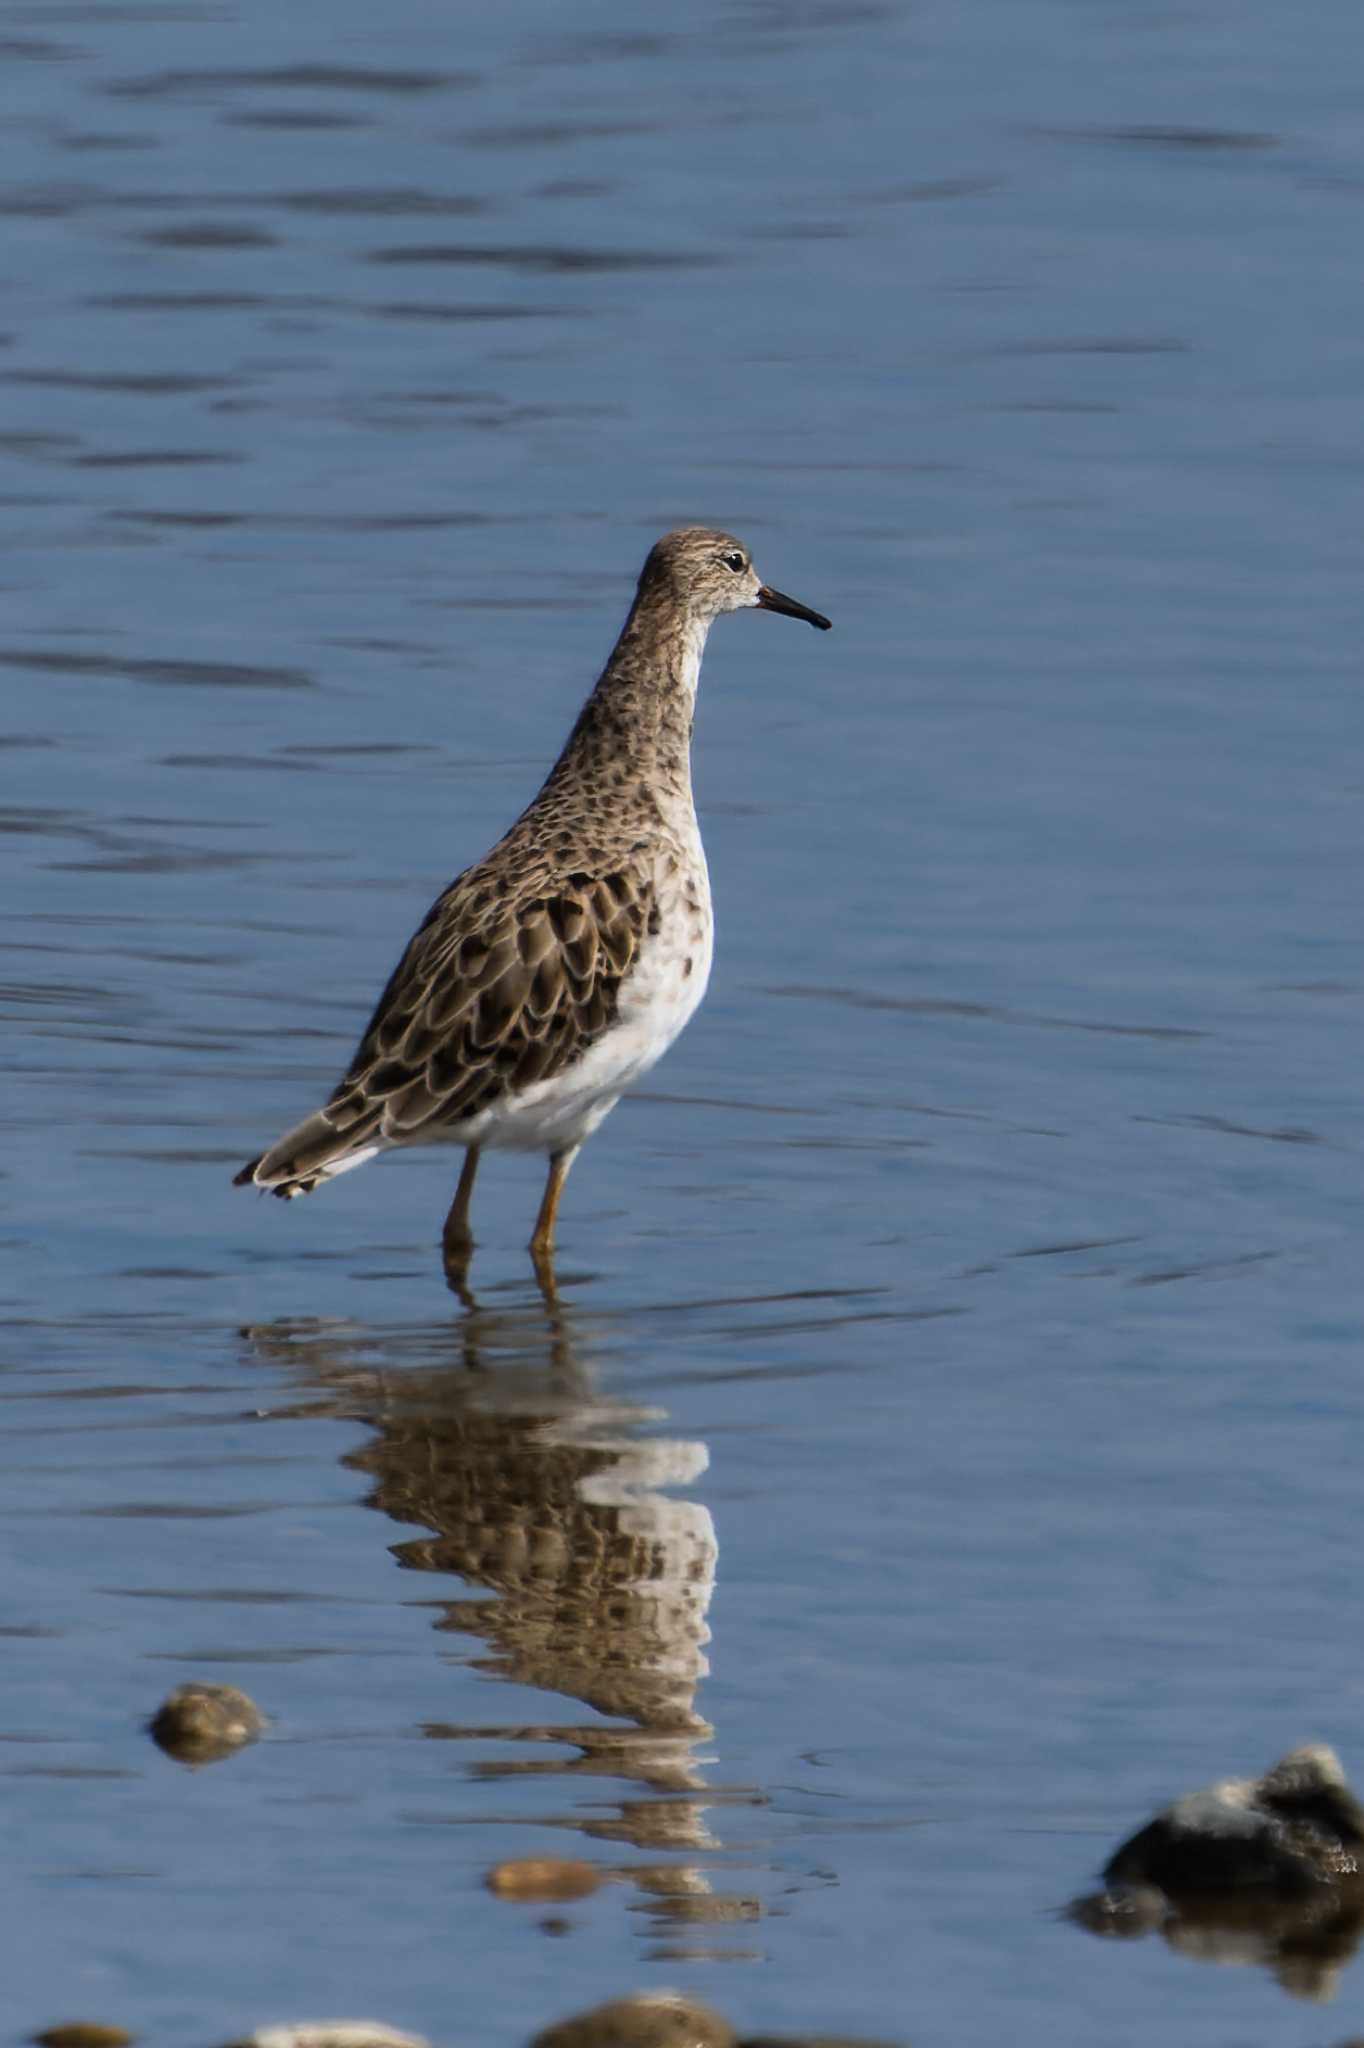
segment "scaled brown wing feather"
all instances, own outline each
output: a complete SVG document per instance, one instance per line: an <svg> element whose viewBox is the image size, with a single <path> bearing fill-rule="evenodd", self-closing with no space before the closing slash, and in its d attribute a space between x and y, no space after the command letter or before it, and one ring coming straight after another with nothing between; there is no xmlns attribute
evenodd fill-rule
<svg viewBox="0 0 1364 2048"><path fill-rule="evenodd" d="M374 1012L349 1070L323 1112L340 1136L357 1144L376 1134L407 1141L427 1128L457 1125L510 1094L563 1072L607 1029L615 1016L620 986L633 966L649 919L650 891L628 875L574 876L571 882L512 903L494 896L477 869L447 889L410 943Z"/></svg>

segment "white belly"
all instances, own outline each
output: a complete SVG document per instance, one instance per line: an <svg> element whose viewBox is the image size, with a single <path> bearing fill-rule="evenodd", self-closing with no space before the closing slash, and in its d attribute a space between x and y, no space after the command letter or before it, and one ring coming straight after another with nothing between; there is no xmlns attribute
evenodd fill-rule
<svg viewBox="0 0 1364 2048"><path fill-rule="evenodd" d="M655 937L645 939L633 969L620 986L616 1018L610 1028L571 1068L482 1113L458 1131L458 1142L514 1149L559 1149L583 1143L625 1091L653 1067L687 1024L705 993L713 957L713 924L708 880L703 857L691 877L692 901L688 903L686 887L674 881L667 895L660 891L661 928Z"/></svg>

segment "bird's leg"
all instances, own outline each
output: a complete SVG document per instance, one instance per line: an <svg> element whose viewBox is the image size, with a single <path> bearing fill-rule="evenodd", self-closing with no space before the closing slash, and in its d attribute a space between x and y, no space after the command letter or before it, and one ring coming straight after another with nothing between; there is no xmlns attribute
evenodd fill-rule
<svg viewBox="0 0 1364 2048"><path fill-rule="evenodd" d="M579 1147L575 1145L551 1153L546 1184L529 1249L538 1268L551 1267L557 1210L564 1183Z"/></svg>
<svg viewBox="0 0 1364 2048"><path fill-rule="evenodd" d="M469 1209L480 1156L480 1147L471 1144L467 1149L457 1189L443 1226L442 1245L447 1260L457 1260L462 1256L466 1261L474 1242L469 1222Z"/></svg>

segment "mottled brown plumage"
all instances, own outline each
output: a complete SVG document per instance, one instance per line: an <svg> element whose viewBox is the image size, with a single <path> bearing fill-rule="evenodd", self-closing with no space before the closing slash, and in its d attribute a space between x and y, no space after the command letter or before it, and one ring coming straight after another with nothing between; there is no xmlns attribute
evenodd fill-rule
<svg viewBox="0 0 1364 2048"><path fill-rule="evenodd" d="M559 1187L573 1154L629 1083L652 1064L697 1007L709 969L711 934L708 879L691 796L689 744L697 678L706 632L719 612L756 605L828 626L828 620L759 583L742 543L721 532L693 527L665 536L650 553L614 652L539 794L498 844L445 890L415 933L381 996L349 1068L325 1105L235 1176L287 1198L303 1193L382 1149L422 1142L463 1142L471 1153L446 1229L447 1249L468 1244L467 1212L477 1154L482 1145L535 1146L551 1154L551 1175L533 1245L548 1253Z"/></svg>

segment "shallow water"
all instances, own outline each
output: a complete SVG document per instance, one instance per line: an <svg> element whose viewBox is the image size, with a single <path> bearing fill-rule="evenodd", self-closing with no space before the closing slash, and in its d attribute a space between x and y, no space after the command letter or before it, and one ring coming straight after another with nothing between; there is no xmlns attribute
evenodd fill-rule
<svg viewBox="0 0 1364 2048"><path fill-rule="evenodd" d="M579 10L286 9L230 4L3 6L0 727L8 786L5 1599L9 2035L84 2011L174 2048L289 2015L372 2011L447 2041L505 2043L631 1985L684 1984L742 2024L1024 2044L1318 2042L1360 2027L1357 1969L1324 2016L1261 1970L1091 1940L1054 1916L1124 1835L1170 1795L1319 1736L1364 1778L1358 1637L1359 1039L1358 335L1364 325L1356 15L983 0L964 8L713 5L650 24L615 0ZM774 582L835 618L828 639L769 617L721 622L707 655L695 763L720 925L712 993L684 1040L578 1161L565 1201L558 1306L543 1303L521 1251L539 1189L534 1161L484 1164L470 1305L445 1290L434 1248L454 1161L389 1159L288 1210L232 1191L230 1170L329 1088L409 927L530 795L611 641L645 547L662 527L698 517L736 527ZM188 1677L244 1685L272 1718L263 1743L193 1774L150 1747L143 1719ZM500 1858L585 1856L603 1888L551 1913L486 1889Z"/></svg>

